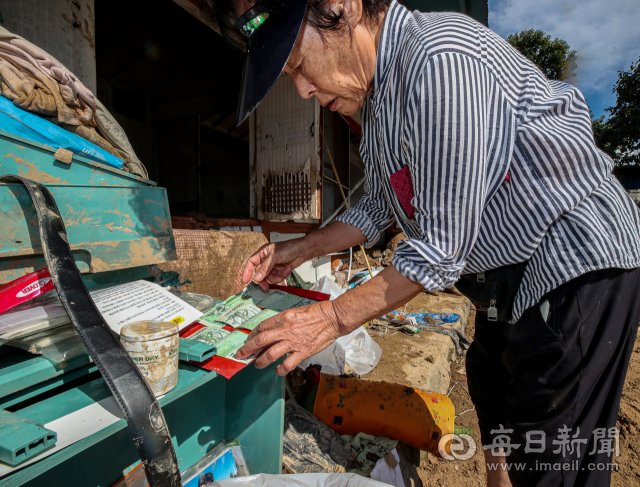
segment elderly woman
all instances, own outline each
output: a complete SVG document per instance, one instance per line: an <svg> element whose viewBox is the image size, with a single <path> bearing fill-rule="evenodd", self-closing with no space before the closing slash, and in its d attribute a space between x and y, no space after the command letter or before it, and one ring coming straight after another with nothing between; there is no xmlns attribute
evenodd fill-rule
<svg viewBox="0 0 640 487"><path fill-rule="evenodd" d="M422 291L457 286L479 306L475 338L466 358L469 389L477 409L491 485L608 485L619 401L640 318L640 301L636 296L640 281L640 239L638 210L611 174L612 161L595 147L586 99L574 86L545 79L540 70L489 29L462 14L411 12L393 0L281 0L274 3L221 0L216 5L222 31L230 41L246 46L247 54L238 116L241 121L258 105L283 71L291 78L303 98L315 96L321 105L349 116L361 110L363 128L361 151L367 173L366 196L335 223L299 239L264 246L246 263L243 282L253 279L264 287L284 280L292 270L309 259L364 243L375 244L381 231L396 221L407 236L394 253L392 264L368 282L332 301L286 311L262 323L237 355L243 358L266 346L271 347L255 363L261 368L290 353L276 371L282 375L362 324L400 306Z"/></svg>

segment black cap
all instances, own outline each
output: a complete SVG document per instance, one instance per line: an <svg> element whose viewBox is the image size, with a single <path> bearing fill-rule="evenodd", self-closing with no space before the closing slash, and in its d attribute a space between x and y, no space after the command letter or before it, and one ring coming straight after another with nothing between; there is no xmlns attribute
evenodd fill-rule
<svg viewBox="0 0 640 487"><path fill-rule="evenodd" d="M304 19L308 0L261 0L239 18L236 24L247 40L247 49L237 113L237 125L241 124L259 104L269 92L281 74L292 51Z"/></svg>

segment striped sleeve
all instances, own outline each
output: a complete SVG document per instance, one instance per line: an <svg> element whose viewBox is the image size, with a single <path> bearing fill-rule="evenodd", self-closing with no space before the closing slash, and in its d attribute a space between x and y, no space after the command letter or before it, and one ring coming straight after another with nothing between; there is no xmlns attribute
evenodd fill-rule
<svg viewBox="0 0 640 487"><path fill-rule="evenodd" d="M413 201L418 237L402 241L393 257L393 265L406 277L421 284L429 291L453 286L463 271L466 259L477 240L482 213L486 203L505 178L508 168L502 161L509 161L515 132L515 119L510 104L486 67L474 58L456 53L443 53L432 57L418 78L407 102L407 116L403 136L403 148L412 176L415 195Z"/></svg>
<svg viewBox="0 0 640 487"><path fill-rule="evenodd" d="M374 245L379 238L381 232L387 228L395 219L387 200L384 196L380 186L380 182L376 171L372 168L371 164L366 164L365 194L357 205L344 212L335 220L357 227L363 234L367 240L364 246L368 248Z"/></svg>

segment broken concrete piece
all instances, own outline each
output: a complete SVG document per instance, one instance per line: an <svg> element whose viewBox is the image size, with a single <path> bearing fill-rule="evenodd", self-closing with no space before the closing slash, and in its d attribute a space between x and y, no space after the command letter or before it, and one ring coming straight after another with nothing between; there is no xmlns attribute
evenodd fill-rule
<svg viewBox="0 0 640 487"><path fill-rule="evenodd" d="M370 330L371 337L382 347L382 358L379 365L366 377L371 380L400 382L412 387L444 394L448 392L451 376L450 363L456 359L455 345L449 336L424 330L414 336L396 332L390 327L385 334L385 329L378 325L377 331ZM442 293L438 296L431 296L422 292L405 307L397 310L405 312L454 313L461 317L458 322L443 324L439 327L456 329L464 333L471 303L466 297Z"/></svg>

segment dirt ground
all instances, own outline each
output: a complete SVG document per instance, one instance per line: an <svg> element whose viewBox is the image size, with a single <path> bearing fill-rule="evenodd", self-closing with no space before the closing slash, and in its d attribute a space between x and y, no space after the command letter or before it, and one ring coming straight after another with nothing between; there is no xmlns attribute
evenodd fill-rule
<svg viewBox="0 0 640 487"><path fill-rule="evenodd" d="M619 466L619 471L613 473L611 486L616 487L635 487L640 484L640 447L638 443L640 424L640 340L638 340L632 355L622 400L618 423L620 430L620 456L615 459ZM424 486L436 486L467 487L475 485L486 485L486 471L482 452L480 448L475 456L468 461L446 461L429 454L423 456L418 472ZM390 343L384 347L386 351L395 350L399 356L404 358L404 367L399 367L396 361L382 361L367 378L374 380L420 380L420 367L429 367L433 358L427 354L407 348L406 343L387 330L387 336L383 338L384 331L372 330L371 334L377 341L381 339ZM464 357L459 357L451 364L448 390L455 385L449 396L455 406L456 414L464 413L456 419L456 425L473 428L472 435L479 447L480 443L478 420L467 390ZM472 308L466 327L466 335L472 340L475 332L475 312ZM423 303L424 297L419 297L407 305L406 312L418 312Z"/></svg>

